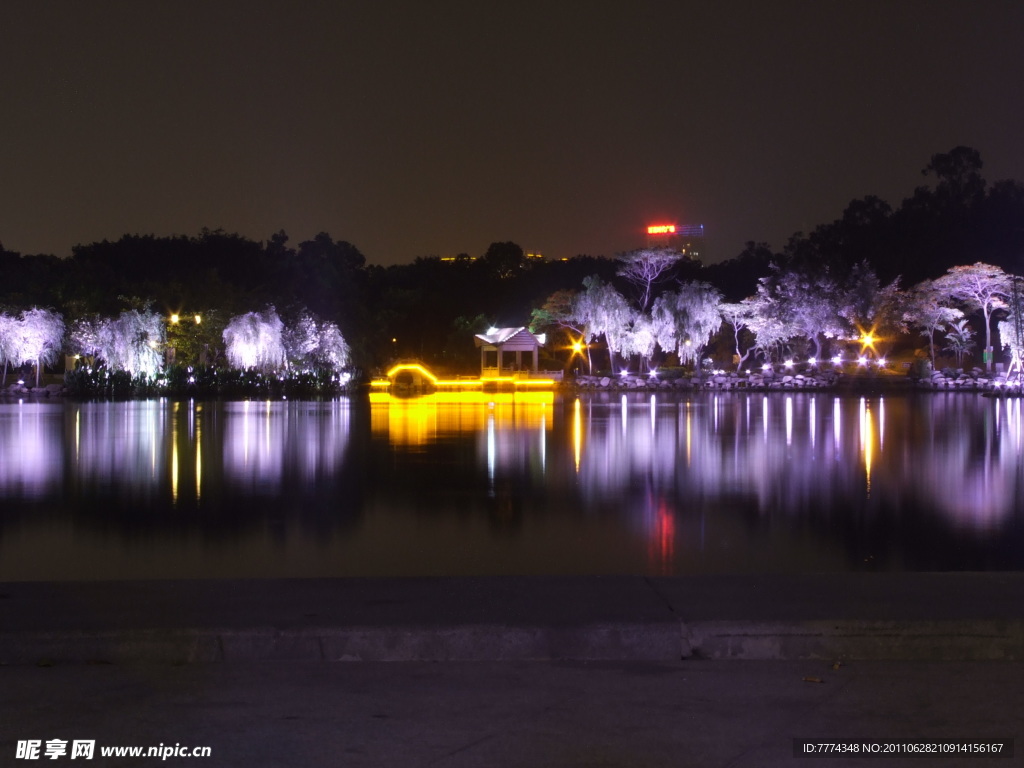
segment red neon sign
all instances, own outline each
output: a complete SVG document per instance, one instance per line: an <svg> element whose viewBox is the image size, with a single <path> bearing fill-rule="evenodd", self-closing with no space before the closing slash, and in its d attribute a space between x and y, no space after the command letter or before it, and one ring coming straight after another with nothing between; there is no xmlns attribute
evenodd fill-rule
<svg viewBox="0 0 1024 768"><path fill-rule="evenodd" d="M664 224L660 225L649 225L646 232L650 235L657 234L674 234L676 231L676 225L672 224Z"/></svg>

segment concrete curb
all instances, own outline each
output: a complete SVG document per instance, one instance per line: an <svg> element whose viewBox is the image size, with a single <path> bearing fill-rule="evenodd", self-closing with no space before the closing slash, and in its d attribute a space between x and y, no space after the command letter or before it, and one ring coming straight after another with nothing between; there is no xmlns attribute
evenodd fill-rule
<svg viewBox="0 0 1024 768"><path fill-rule="evenodd" d="M471 626L449 627L360 627L289 630L265 629L203 629L41 632L13 632L0 635L0 665L20 665L68 663L104 664L146 661L175 664L256 661L456 661L621 660L670 662L690 655L678 622L658 624L624 624L577 627Z"/></svg>
<svg viewBox="0 0 1024 768"><path fill-rule="evenodd" d="M1024 621L909 621L819 620L798 622L701 622L688 625L686 635L696 657L715 659L768 660L824 659L828 660L1015 661L1024 659Z"/></svg>
<svg viewBox="0 0 1024 768"><path fill-rule="evenodd" d="M180 664L244 661L458 661L567 660L676 662L686 658L765 660L824 659L950 661L1024 660L1024 574L828 574L824 575L754 575L669 577L495 577L471 579L179 581L62 583L29 582L0 584L0 664L101 663L152 661Z"/></svg>
<svg viewBox="0 0 1024 768"><path fill-rule="evenodd" d="M859 621L745 622L732 620L720 622L596 625L571 628L479 625L459 626L360 627L286 630L268 628L33 632L13 632L0 635L0 664L117 663L146 661L175 664L253 661L519 661L562 660L674 662L691 657L719 660L822 660L1024 661L1024 621L983 621L881 622Z"/></svg>

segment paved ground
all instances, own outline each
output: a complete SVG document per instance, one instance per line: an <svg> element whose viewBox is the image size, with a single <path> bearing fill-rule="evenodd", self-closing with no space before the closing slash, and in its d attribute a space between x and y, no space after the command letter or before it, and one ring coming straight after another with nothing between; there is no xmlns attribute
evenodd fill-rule
<svg viewBox="0 0 1024 768"><path fill-rule="evenodd" d="M525 578L388 581L334 580L0 584L0 766L30 764L272 766L510 766L678 766L1024 765L1024 574L843 574L820 576ZM1015 740L1012 758L796 758L794 738L818 742L969 741ZM19 741L95 740L95 758L17 759ZM211 747L210 758L101 757L101 747L178 745Z"/></svg>
<svg viewBox="0 0 1024 768"><path fill-rule="evenodd" d="M168 758L167 765L250 766L406 766L516 768L611 766L731 768L842 766L1021 766L1024 664L999 662L853 662L836 670L822 661L728 661L688 660L669 664L642 662L249 662L176 666L164 664L21 666L0 668L0 766L34 764L15 758L17 740L84 739L98 743L95 760L42 760L36 765L158 765L160 758L102 759L100 746L210 746L209 759ZM793 738L822 742L960 739L975 741L1016 738L1014 758L795 759Z"/></svg>
<svg viewBox="0 0 1024 768"><path fill-rule="evenodd" d="M551 659L675 661L685 657L756 659L1024 660L1024 574L829 574L816 576L568 577L500 577L469 579L179 581L0 584L0 663L160 660L182 662L256 660L544 660Z"/></svg>

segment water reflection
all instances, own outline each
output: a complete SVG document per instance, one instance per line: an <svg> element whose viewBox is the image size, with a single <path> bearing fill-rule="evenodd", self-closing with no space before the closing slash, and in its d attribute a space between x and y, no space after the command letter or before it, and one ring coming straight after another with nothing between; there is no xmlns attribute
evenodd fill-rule
<svg viewBox="0 0 1024 768"><path fill-rule="evenodd" d="M54 483L59 483L63 470L63 452L60 448L62 440L61 409L45 404L24 402L0 407L0 496L36 497L45 494Z"/></svg>
<svg viewBox="0 0 1024 768"><path fill-rule="evenodd" d="M660 493L682 500L740 497L755 500L760 513L779 515L805 514L816 509L824 514L840 505L856 503L866 514L881 507L923 507L933 509L958 526L984 530L1019 512L1015 500L1022 478L1020 400L998 401L942 395L921 399L845 398L815 394L754 394L670 402L598 398L574 403L573 450L584 493L594 500L621 496L622 489L645 485L658 490L649 503L659 504ZM816 438L820 432L831 433L833 440L821 444ZM649 410L649 424L637 417Z"/></svg>
<svg viewBox="0 0 1024 768"><path fill-rule="evenodd" d="M1024 470L1021 402L942 393L921 397L842 397L820 393L720 393L685 397L631 393L561 399L547 393L481 394L401 400L375 396L371 402L166 402L0 405L0 579L201 576L444 575L454 573L651 573L882 568L918 570L1024 569L1024 501L1019 500Z"/></svg>

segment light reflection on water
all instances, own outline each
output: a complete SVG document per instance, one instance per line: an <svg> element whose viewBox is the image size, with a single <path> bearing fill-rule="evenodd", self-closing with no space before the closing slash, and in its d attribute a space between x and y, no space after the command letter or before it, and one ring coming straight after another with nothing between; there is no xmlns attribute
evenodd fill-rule
<svg viewBox="0 0 1024 768"><path fill-rule="evenodd" d="M0 579L439 575L503 573L650 573L855 570L1021 570L1024 566L1021 402L950 393L915 397L841 397L823 393L711 394L686 397L630 393L573 398L535 393L374 401L194 403L149 402L86 404L20 403L0 404Z"/></svg>

